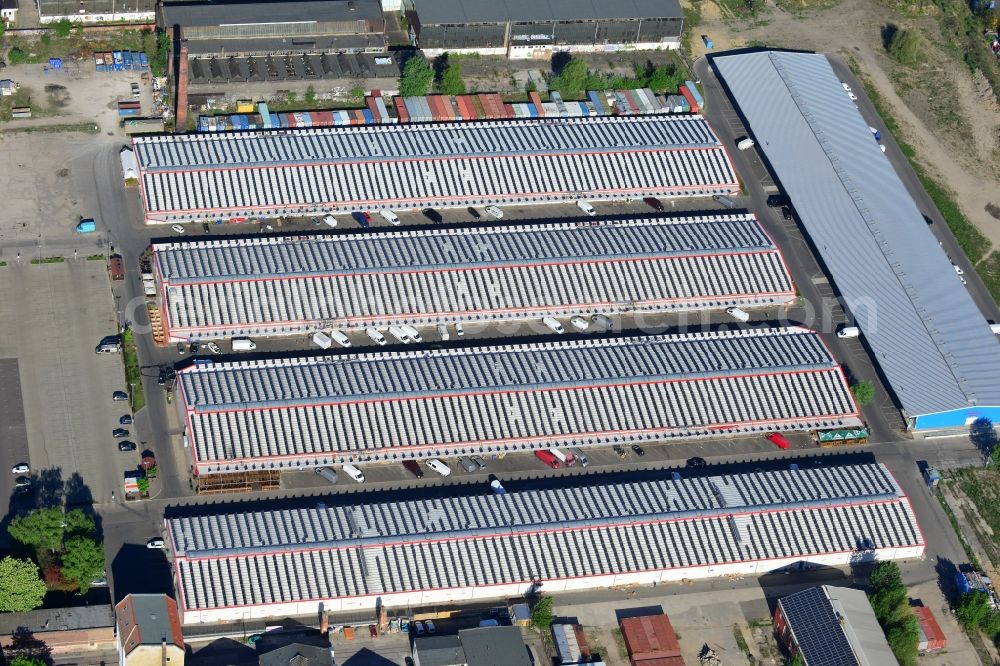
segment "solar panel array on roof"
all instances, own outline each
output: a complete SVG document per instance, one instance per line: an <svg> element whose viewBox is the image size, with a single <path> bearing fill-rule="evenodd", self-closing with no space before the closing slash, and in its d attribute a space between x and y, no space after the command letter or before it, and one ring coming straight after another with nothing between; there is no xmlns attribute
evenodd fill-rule
<svg viewBox="0 0 1000 666"><path fill-rule="evenodd" d="M892 389L915 428L962 427L978 417L1000 418L1000 346L981 312L960 280L890 161L877 147L867 124L845 92L827 58L819 54L762 51L714 58L713 63L751 127L758 147L763 150L843 298L858 319L857 323Z"/></svg>
<svg viewBox="0 0 1000 666"><path fill-rule="evenodd" d="M354 596L352 603L367 605L377 596L445 589L484 589L490 586L575 579L578 585L587 579L633 572L657 572L725 564L796 559L831 553L857 552L860 544L890 553L903 548L920 550L923 543L908 501L903 497L893 501L835 505L818 508L791 508L741 515L742 529L736 531L726 517L696 517L628 524L609 524L602 520L575 530L558 529L523 534L510 529L449 539L379 543L375 540L348 547L289 547L279 552L257 553L248 552L222 557L176 557L178 585L185 610L232 608Z"/></svg>
<svg viewBox="0 0 1000 666"><path fill-rule="evenodd" d="M365 236L308 236L271 239L158 244L153 248L165 288L165 307L171 335L178 338L218 338L245 335L306 332L326 327L353 329L407 323L416 325L513 319L588 313L650 312L784 303L795 297L791 281L780 254L751 215L726 215L700 218L636 220L588 225L565 224L485 229L434 230Z"/></svg>
<svg viewBox="0 0 1000 666"><path fill-rule="evenodd" d="M736 191L736 177L724 149L702 119L693 117L641 116L562 119L540 122L509 120L481 123L358 126L218 135L136 137L135 148L140 165L147 218L161 222L225 217L272 216L394 207L459 206L524 202L546 203L577 199L617 199L650 196L702 196Z"/></svg>
<svg viewBox="0 0 1000 666"><path fill-rule="evenodd" d="M199 557L283 550L291 547L344 546L367 540L409 541L500 531L529 532L538 529L571 528L596 522L631 523L654 519L721 516L763 510L825 506L834 503L895 500L902 492L881 463L676 479L662 479L483 495L398 501L350 506L260 511L174 518L167 521L176 555Z"/></svg>
<svg viewBox="0 0 1000 666"><path fill-rule="evenodd" d="M813 587L781 598L779 601L782 611L795 634L796 643L809 661L810 666L850 666L859 664L851 645L828 598L821 587Z"/></svg>
<svg viewBox="0 0 1000 666"><path fill-rule="evenodd" d="M780 429L806 429L860 424L842 373L815 334L802 328L761 330L535 344L461 350L441 350L196 366L178 374L198 472L329 464L337 459L367 461L540 448L558 443L581 445L617 443Z"/></svg>

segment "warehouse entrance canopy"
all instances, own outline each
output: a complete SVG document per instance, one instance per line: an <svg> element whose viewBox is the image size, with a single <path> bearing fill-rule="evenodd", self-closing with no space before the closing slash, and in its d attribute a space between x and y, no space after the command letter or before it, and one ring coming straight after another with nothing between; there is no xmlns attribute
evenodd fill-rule
<svg viewBox="0 0 1000 666"><path fill-rule="evenodd" d="M886 155L877 146L868 125L846 93L825 55L817 54L765 51L713 58L712 63L747 122L753 136L791 200L802 223L856 321L912 427L918 430L962 426L982 416L1000 421L1000 345L946 256Z"/></svg>

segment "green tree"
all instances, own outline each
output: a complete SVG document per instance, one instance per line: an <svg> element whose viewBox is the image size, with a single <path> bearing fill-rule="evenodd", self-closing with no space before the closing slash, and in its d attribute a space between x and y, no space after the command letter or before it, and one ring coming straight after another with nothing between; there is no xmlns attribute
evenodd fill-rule
<svg viewBox="0 0 1000 666"><path fill-rule="evenodd" d="M907 592L902 582L899 567L895 562L884 561L876 564L869 576L869 596L875 615L884 629L891 625L899 614L899 609L906 606L907 600Z"/></svg>
<svg viewBox="0 0 1000 666"><path fill-rule="evenodd" d="M354 86L350 92L350 96L354 99L360 99L364 97L366 92L364 88L359 86Z"/></svg>
<svg viewBox="0 0 1000 666"><path fill-rule="evenodd" d="M161 77L166 75L167 59L171 51L171 42L170 35L165 31L160 31L156 33L156 48L151 52L147 50L147 54L150 64L150 70L152 75L156 77Z"/></svg>
<svg viewBox="0 0 1000 666"><path fill-rule="evenodd" d="M53 24L53 30L56 35L61 38L66 38L71 34L73 27L73 23L67 19L63 19Z"/></svg>
<svg viewBox="0 0 1000 666"><path fill-rule="evenodd" d="M800 652L793 657L787 662L788 666L806 666L805 661Z"/></svg>
<svg viewBox="0 0 1000 666"><path fill-rule="evenodd" d="M894 59L903 64L915 64L921 60L922 46L919 35L916 31L901 29L897 29L893 34L888 45L888 52Z"/></svg>
<svg viewBox="0 0 1000 666"><path fill-rule="evenodd" d="M462 75L461 62L448 62L444 67L442 71L439 83L440 92L446 95L458 95L465 94L466 88Z"/></svg>
<svg viewBox="0 0 1000 666"><path fill-rule="evenodd" d="M85 594L89 589L93 581L101 577L105 570L105 558L102 546L92 538L84 537L74 537L66 542L65 551L62 557L62 574L65 579L79 584L80 594Z"/></svg>
<svg viewBox="0 0 1000 666"><path fill-rule="evenodd" d="M18 65L27 62L28 56L23 50L18 47L12 47L8 53L8 59L11 65Z"/></svg>
<svg viewBox="0 0 1000 666"><path fill-rule="evenodd" d="M874 397L874 386L870 381L864 380L853 383L850 388L855 400L859 406L864 407L871 403Z"/></svg>
<svg viewBox="0 0 1000 666"><path fill-rule="evenodd" d="M414 56L407 59L399 84L401 96L421 96L427 94L433 81L434 75L433 70L430 65L423 57Z"/></svg>
<svg viewBox="0 0 1000 666"><path fill-rule="evenodd" d="M565 98L579 98L586 89L590 75L586 62L579 58L570 58L562 67L559 73L551 78L550 87L556 90Z"/></svg>
<svg viewBox="0 0 1000 666"><path fill-rule="evenodd" d="M989 598L985 592L976 590L965 594L961 597L956 608L956 617L967 630L973 630L981 626L981 625L990 613Z"/></svg>
<svg viewBox="0 0 1000 666"><path fill-rule="evenodd" d="M532 609L531 620L532 625L541 631L547 631L551 626L554 619L553 604L552 597L544 596L539 598Z"/></svg>
<svg viewBox="0 0 1000 666"><path fill-rule="evenodd" d="M63 510L59 507L48 507L35 510L25 515L14 518L8 526L8 532L13 538L23 544L33 546L55 552L62 548L65 527Z"/></svg>
<svg viewBox="0 0 1000 666"><path fill-rule="evenodd" d="M312 104L316 102L316 93L315 88L311 85L309 85L306 90L304 97L305 101L309 104Z"/></svg>
<svg viewBox="0 0 1000 666"><path fill-rule="evenodd" d="M18 655L8 662L9 666L47 666L45 661L39 658L22 655Z"/></svg>
<svg viewBox="0 0 1000 666"><path fill-rule="evenodd" d="M70 536L91 536L95 534L96 526L93 516L80 509L73 509L66 513L63 520L64 526L64 534Z"/></svg>
<svg viewBox="0 0 1000 666"><path fill-rule="evenodd" d="M901 666L913 666L917 661L918 653L917 649L918 633L918 627L916 618L911 608L906 605L904 617L896 624L891 627L886 633L887 641L897 660Z"/></svg>
<svg viewBox="0 0 1000 666"><path fill-rule="evenodd" d="M46 587L39 575L38 567L29 560L22 560L6 556L0 563L0 612L26 612L39 607L46 593Z"/></svg>
<svg viewBox="0 0 1000 666"><path fill-rule="evenodd" d="M148 477L142 477L137 480L137 486L140 493L144 495L149 493L149 489L150 483Z"/></svg>

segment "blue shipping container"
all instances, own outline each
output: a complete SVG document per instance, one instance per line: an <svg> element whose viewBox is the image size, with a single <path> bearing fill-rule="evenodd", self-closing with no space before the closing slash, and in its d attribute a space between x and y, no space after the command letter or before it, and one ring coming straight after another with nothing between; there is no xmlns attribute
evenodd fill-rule
<svg viewBox="0 0 1000 666"><path fill-rule="evenodd" d="M688 90L697 103L700 110L704 106L704 102L702 97L699 92L694 82L690 81L686 81L685 86Z"/></svg>
<svg viewBox="0 0 1000 666"><path fill-rule="evenodd" d="M599 95L596 91L588 91L588 96L595 108L595 111L600 115L605 115L606 113L602 102Z"/></svg>
<svg viewBox="0 0 1000 666"><path fill-rule="evenodd" d="M141 115L141 109L137 108L121 108L118 110L118 114L120 117L131 116L137 116Z"/></svg>
<svg viewBox="0 0 1000 666"><path fill-rule="evenodd" d="M369 108L363 108L362 112L364 116L366 124L374 124L374 117Z"/></svg>
<svg viewBox="0 0 1000 666"><path fill-rule="evenodd" d="M132 54L128 51L122 52L123 62L125 70L132 70Z"/></svg>
<svg viewBox="0 0 1000 666"><path fill-rule="evenodd" d="M139 56L140 65L143 69L147 69L149 64L147 56L145 52L141 52L137 55Z"/></svg>
<svg viewBox="0 0 1000 666"><path fill-rule="evenodd" d="M302 113L303 122L304 126L308 127L312 127L312 119L311 115L307 112Z"/></svg>

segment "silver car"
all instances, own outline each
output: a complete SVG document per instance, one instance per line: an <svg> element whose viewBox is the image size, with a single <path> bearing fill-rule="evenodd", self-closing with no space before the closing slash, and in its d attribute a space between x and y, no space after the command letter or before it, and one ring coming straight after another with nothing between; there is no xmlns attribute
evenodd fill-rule
<svg viewBox="0 0 1000 666"><path fill-rule="evenodd" d="M585 468L589 466L589 458L583 451L578 448L574 448L569 450L580 465L580 466Z"/></svg>
<svg viewBox="0 0 1000 666"><path fill-rule="evenodd" d="M480 471L479 465L474 462L471 458L464 456L458 459L459 465L467 472L472 473Z"/></svg>

